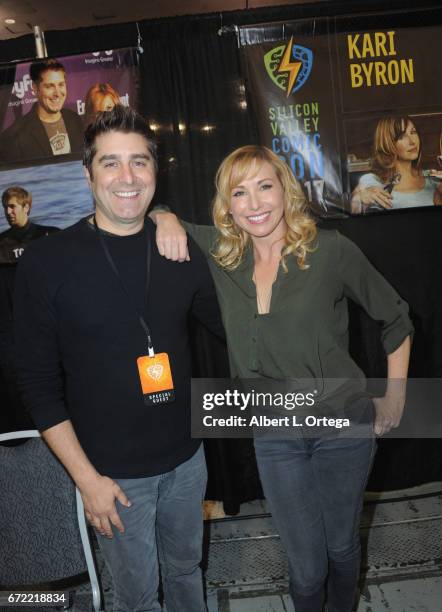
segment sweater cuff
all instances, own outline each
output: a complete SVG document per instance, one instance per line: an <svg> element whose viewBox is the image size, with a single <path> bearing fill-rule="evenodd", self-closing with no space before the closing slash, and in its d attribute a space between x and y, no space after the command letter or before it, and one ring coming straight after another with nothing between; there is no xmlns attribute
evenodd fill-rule
<svg viewBox="0 0 442 612"><path fill-rule="evenodd" d="M33 420L38 430L42 432L60 423L70 419L63 402L55 403L37 407L29 408Z"/></svg>

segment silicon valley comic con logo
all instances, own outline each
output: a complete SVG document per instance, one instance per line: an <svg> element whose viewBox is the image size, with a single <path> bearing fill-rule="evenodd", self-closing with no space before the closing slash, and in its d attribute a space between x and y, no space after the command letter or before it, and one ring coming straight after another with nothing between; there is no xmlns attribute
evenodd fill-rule
<svg viewBox="0 0 442 612"><path fill-rule="evenodd" d="M313 64L313 52L309 49L300 45L293 44L293 36L287 44L278 46L267 52L264 57L264 62L267 73L276 86L285 91L287 97L301 88L309 78Z"/></svg>

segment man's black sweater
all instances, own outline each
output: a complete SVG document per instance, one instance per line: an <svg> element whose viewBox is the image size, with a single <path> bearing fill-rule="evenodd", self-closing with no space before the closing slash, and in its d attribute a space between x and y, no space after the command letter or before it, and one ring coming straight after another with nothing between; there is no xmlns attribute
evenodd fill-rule
<svg viewBox="0 0 442 612"><path fill-rule="evenodd" d="M99 473L115 478L138 478L165 473L191 457L200 442L190 438L190 385L191 369L187 318L191 313L216 333L223 333L214 288L205 258L194 243L190 242L191 261L182 264L169 261L159 255L155 243L155 228L151 221L146 221L147 235L151 243L150 281L147 299L145 295L147 238L145 231L126 237L102 234L133 302L129 299L106 258L94 229L85 219L70 228L29 246L18 265L15 295L15 324L19 377L24 401L39 429L44 430L70 418L82 447ZM155 352L168 352L175 388L174 403L147 406L144 402L136 363L137 357L147 354L147 341L133 304L143 313L151 331Z"/></svg>

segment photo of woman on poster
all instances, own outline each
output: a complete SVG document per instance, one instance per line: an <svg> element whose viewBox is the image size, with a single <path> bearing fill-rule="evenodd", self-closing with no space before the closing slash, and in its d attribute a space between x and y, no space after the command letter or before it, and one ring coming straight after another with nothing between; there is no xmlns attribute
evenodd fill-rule
<svg viewBox="0 0 442 612"><path fill-rule="evenodd" d="M121 103L119 95L109 83L95 83L87 92L85 99L85 109L84 124L86 126L93 121L98 112L111 111L114 107L114 106Z"/></svg>
<svg viewBox="0 0 442 612"><path fill-rule="evenodd" d="M422 155L422 142L415 124L408 116L395 117L391 116L379 120L375 131L371 164L371 172L361 176L358 183L351 196L351 212L355 214L364 213L369 209L382 210L438 205L442 205L442 170L423 170L421 165Z"/></svg>

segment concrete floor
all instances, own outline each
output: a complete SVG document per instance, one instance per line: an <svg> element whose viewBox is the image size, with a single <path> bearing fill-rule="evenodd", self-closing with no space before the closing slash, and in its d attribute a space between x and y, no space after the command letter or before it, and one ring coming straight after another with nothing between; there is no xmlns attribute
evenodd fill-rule
<svg viewBox="0 0 442 612"><path fill-rule="evenodd" d="M411 489L367 496L361 528L363 551L363 569L361 583L361 596L356 612L442 612L442 482ZM287 593L287 566L278 535L263 500L241 505L241 513L237 516L206 521L205 570L208 612L296 612ZM89 584L84 584L74 590L72 612L85 612L92 609ZM98 551L97 563L102 585L106 610L112 610L112 583ZM221 514L219 505L215 504L210 510L212 516ZM55 608L38 608L43 612L49 612ZM12 609L0 605L0 610L7 612ZM25 612L31 608L21 608Z"/></svg>
<svg viewBox="0 0 442 612"><path fill-rule="evenodd" d="M367 496L361 528L364 561L360 600L356 612L442 612L442 483L435 483L412 489ZM287 571L284 555L270 516L266 512L265 502L257 501L242 506L238 517L215 520L210 523L210 542L206 575L209 612L295 612L287 591Z"/></svg>
<svg viewBox="0 0 442 612"><path fill-rule="evenodd" d="M357 608L357 612L440 612L442 608L442 578L428 578L389 583L369 587L369 601L362 597ZM210 593L208 597L208 612L296 612L287 593L275 594L267 594L263 593L248 596L245 592L240 599L228 599L226 603L220 602L215 593Z"/></svg>

